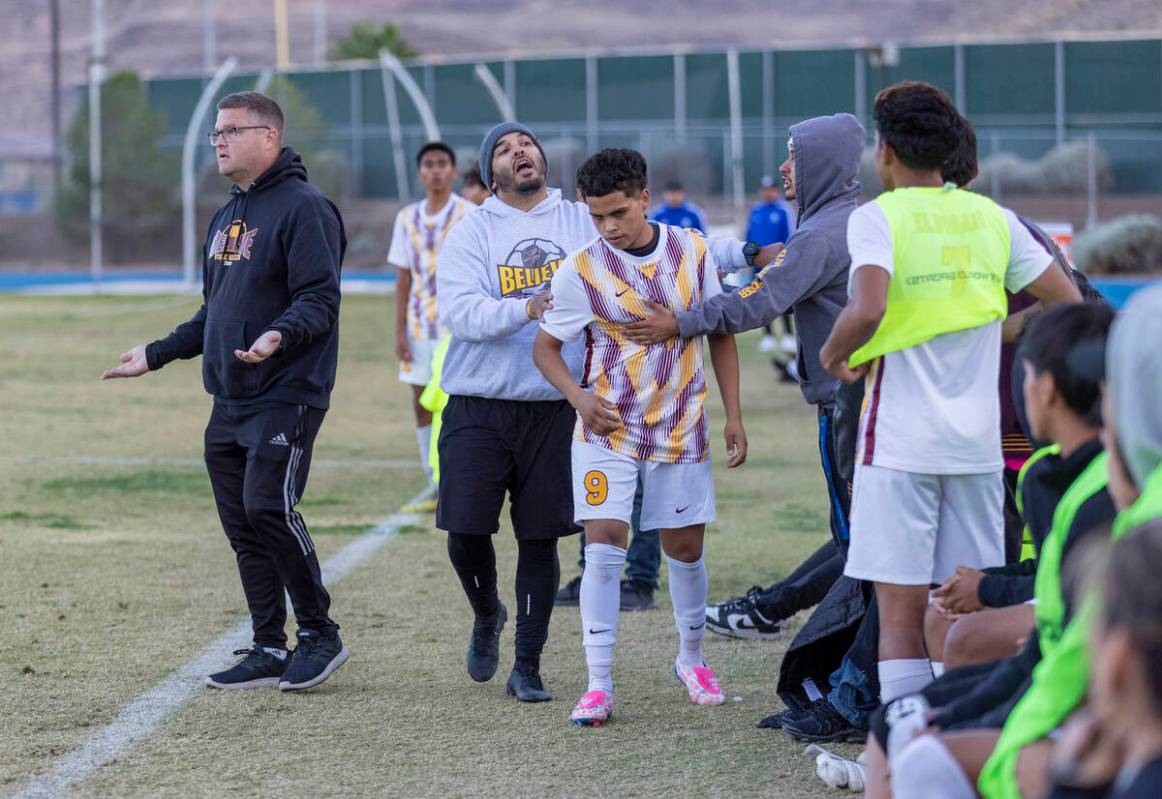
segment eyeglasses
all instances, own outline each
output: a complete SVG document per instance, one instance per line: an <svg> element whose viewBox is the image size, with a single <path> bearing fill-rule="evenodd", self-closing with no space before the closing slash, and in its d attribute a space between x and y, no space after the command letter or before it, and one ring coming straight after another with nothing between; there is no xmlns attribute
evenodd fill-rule
<svg viewBox="0 0 1162 799"><path fill-rule="evenodd" d="M259 129L271 130L271 126L263 125L254 125L252 126L229 126L222 129L208 131L206 135L212 147L217 143L219 136L223 137L228 144L236 141L241 131Z"/></svg>

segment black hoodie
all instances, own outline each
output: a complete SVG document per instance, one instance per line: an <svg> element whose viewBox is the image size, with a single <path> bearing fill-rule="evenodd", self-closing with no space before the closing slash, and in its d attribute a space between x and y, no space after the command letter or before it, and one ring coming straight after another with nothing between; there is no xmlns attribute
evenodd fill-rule
<svg viewBox="0 0 1162 799"><path fill-rule="evenodd" d="M149 344L146 351L149 368L156 371L172 360L203 356L203 380L206 391L226 405L252 405L278 401L327 409L336 374L341 265L347 244L339 209L307 181L307 173L297 153L284 146L276 162L245 191L233 186L231 200L212 218L203 250L203 304L193 317L164 338ZM283 336L280 352L258 364L248 364L236 358L235 350L248 350L257 338L269 330L278 330Z"/></svg>

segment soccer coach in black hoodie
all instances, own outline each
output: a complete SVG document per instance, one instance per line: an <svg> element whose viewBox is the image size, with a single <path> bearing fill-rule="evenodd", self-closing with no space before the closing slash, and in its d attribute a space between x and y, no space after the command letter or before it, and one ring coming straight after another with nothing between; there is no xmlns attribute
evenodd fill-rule
<svg viewBox="0 0 1162 799"><path fill-rule="evenodd" d="M229 689L275 686L284 691L310 688L324 681L349 656L329 615L330 598L322 582L318 557L301 515L294 509L306 486L314 440L325 415L336 374L341 263L347 243L338 208L309 183L299 155L282 145L283 113L272 99L254 91L231 94L219 102L215 128L209 135L220 173L232 182L231 199L212 219L203 250L203 304L193 317L163 338L120 355L121 365L104 372L102 379L141 376L174 360L203 356L203 383L215 402L205 434L205 458L220 518L236 557L254 629L254 644L234 667L206 677L207 686ZM296 650L287 652L285 590L290 595L298 625Z"/></svg>

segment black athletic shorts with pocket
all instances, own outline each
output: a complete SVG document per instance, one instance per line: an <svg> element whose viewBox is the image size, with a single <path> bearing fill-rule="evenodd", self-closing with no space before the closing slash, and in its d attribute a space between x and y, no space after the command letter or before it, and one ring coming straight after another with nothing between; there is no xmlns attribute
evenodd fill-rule
<svg viewBox="0 0 1162 799"><path fill-rule="evenodd" d="M580 532L573 520L571 476L571 442L576 416L568 401L519 401L452 395L444 409L439 440L440 475L436 527L459 534L497 534L506 492L511 499L511 519L517 540L535 540L556 538Z"/></svg>

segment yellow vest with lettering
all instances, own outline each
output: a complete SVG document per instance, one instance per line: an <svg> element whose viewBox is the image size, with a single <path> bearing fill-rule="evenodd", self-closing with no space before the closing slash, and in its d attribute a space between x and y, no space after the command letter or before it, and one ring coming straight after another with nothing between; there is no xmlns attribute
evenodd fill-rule
<svg viewBox="0 0 1162 799"><path fill-rule="evenodd" d="M1004 280L1010 257L1010 229L1002 209L988 198L968 191L950 188L913 187L882 193L876 200L890 224L894 261L885 314L874 336L848 359L853 367L889 353L912 347L943 334L974 328L1003 319L1008 311Z"/></svg>

